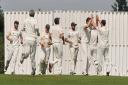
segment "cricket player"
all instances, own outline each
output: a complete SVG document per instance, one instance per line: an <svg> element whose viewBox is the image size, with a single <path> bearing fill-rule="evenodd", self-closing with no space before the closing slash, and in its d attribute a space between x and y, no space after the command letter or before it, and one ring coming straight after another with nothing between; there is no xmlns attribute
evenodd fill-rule
<svg viewBox="0 0 128 85"><path fill-rule="evenodd" d="M73 67L69 67L72 69L70 69L70 73L71 75L76 74L75 71L76 67L77 59L79 48L79 44L80 40L79 33L80 32L76 31L76 27L77 23L76 25L73 21L71 24L71 29L68 34L66 39L64 40L69 43L70 50L71 56L71 60L72 58L73 64L72 63Z"/></svg>
<svg viewBox="0 0 128 85"><path fill-rule="evenodd" d="M97 50L98 36L98 32L96 28L91 24L92 25L90 29L90 35L89 48L89 64L90 74L95 75L97 74L97 69L96 71L97 65ZM91 22L92 22L94 18L93 19L93 15L91 18Z"/></svg>
<svg viewBox="0 0 128 85"><path fill-rule="evenodd" d="M55 72L55 74L61 74L62 72L62 55L63 57L62 53L63 55L63 50L64 36L64 32L60 25L59 26L60 22L59 23L60 18L55 18L54 21L55 25L51 27L50 31L53 45L52 44L53 50L54 63L55 64L51 63L49 65L49 72L53 72L52 71L53 64L54 66L56 63L56 68L54 68Z"/></svg>
<svg viewBox="0 0 128 85"><path fill-rule="evenodd" d="M84 75L88 75L89 68L89 64L88 60L89 56L88 50L89 46L90 36L91 22L91 18L89 16L86 20L86 25L80 29L80 36L79 34L81 42L82 55L84 59L84 64L82 74Z"/></svg>
<svg viewBox="0 0 128 85"><path fill-rule="evenodd" d="M94 27L95 25L95 29L96 27L98 31L98 74L101 75L102 75L103 71L103 66L105 62L106 64L106 75L109 76L110 72L110 62L108 54L109 50L109 44L108 46L109 39L108 41L109 35L109 31L107 27L106 29L106 20L100 20L98 15L97 17L96 15L96 20L97 28L96 26L94 22L93 23Z"/></svg>
<svg viewBox="0 0 128 85"><path fill-rule="evenodd" d="M31 75L35 75L35 69L36 71L35 62L35 58L36 48L36 44L37 34L39 37L39 31L38 27L37 20L34 18L35 14L34 10L30 10L29 13L29 18L26 19L24 23L24 26L22 30L24 33L23 40L24 38L23 47L24 49L20 60L21 64L23 63L24 59L30 57L31 61L32 69Z"/></svg>
<svg viewBox="0 0 128 85"><path fill-rule="evenodd" d="M7 34L7 40L9 40L11 45L9 50L9 54L8 54L5 68L5 72L8 68L10 63L11 60L12 62L11 74L15 74L15 68L18 55L19 51L20 41L22 44L22 37L21 33L18 28L19 24L18 20L17 22L16 20L14 23L14 29L10 32Z"/></svg>
<svg viewBox="0 0 128 85"><path fill-rule="evenodd" d="M40 63L39 68L40 66L40 71L42 74L46 74L46 70L48 66L48 63L50 55L51 50L50 47L52 43L51 40L51 33L49 32L50 28L50 26L48 23L45 27L45 32L42 33L41 37L41 41L40 42L41 48L44 54L44 58L42 55L42 60L41 58L39 65ZM42 69L43 66L43 71Z"/></svg>

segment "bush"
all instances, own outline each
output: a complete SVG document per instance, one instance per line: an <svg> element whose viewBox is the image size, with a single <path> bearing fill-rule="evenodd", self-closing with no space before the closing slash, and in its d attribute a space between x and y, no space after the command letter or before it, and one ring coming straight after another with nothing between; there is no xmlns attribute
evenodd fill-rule
<svg viewBox="0 0 128 85"><path fill-rule="evenodd" d="M2 33L0 33L0 73L4 73L4 34Z"/></svg>

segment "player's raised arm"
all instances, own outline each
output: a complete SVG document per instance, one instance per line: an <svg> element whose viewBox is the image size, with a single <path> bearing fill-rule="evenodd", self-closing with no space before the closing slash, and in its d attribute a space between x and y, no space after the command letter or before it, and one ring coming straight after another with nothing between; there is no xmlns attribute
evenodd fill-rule
<svg viewBox="0 0 128 85"><path fill-rule="evenodd" d="M98 15L96 15L96 23L97 27L102 26L100 25L101 21Z"/></svg>

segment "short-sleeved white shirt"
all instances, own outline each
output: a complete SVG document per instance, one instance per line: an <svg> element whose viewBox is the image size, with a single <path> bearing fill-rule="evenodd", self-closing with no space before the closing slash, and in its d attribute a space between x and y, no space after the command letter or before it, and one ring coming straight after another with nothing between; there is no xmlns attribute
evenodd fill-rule
<svg viewBox="0 0 128 85"><path fill-rule="evenodd" d="M51 36L52 38L52 42L55 43L62 43L62 39L60 38L60 34L63 34L64 33L62 28L58 25L54 25L56 26L52 26L50 29Z"/></svg>
<svg viewBox="0 0 128 85"><path fill-rule="evenodd" d="M21 33L19 32L21 31L11 31L11 35L12 39L13 40L11 44L15 46L21 45L20 44L19 40L20 42L19 38Z"/></svg>
<svg viewBox="0 0 128 85"><path fill-rule="evenodd" d="M79 35L79 32L77 31L70 30L68 33L67 37L69 41L70 41L74 44L70 45L73 47L76 47L76 44L78 48Z"/></svg>
<svg viewBox="0 0 128 85"><path fill-rule="evenodd" d="M96 30L98 30L98 46L103 47L108 47L109 38L108 40L109 36L109 30L104 26L102 27L100 27Z"/></svg>
<svg viewBox="0 0 128 85"><path fill-rule="evenodd" d="M25 30L25 37L23 37L27 40L30 40L35 41L37 36L36 35L36 29L38 29L38 26L37 21L34 17L30 17L26 19L24 23L24 27L23 27Z"/></svg>

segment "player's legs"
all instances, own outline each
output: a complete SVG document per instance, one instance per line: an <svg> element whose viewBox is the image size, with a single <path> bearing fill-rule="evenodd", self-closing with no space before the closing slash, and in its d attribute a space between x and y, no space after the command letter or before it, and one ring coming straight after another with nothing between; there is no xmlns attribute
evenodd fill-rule
<svg viewBox="0 0 128 85"><path fill-rule="evenodd" d="M98 66L97 70L99 75L102 75L103 67L104 62L103 64L104 61L104 48L98 48Z"/></svg>
<svg viewBox="0 0 128 85"><path fill-rule="evenodd" d="M30 41L25 41L23 45L22 54L20 61L21 63L22 64L25 58L29 57L31 49L31 46Z"/></svg>
<svg viewBox="0 0 128 85"><path fill-rule="evenodd" d="M44 48L42 49L45 55L44 54L45 57L44 58L40 63L40 69L44 68L42 69L44 70L39 70L43 73L41 74L46 74L46 70L47 68L50 55L50 51L51 53L50 48Z"/></svg>
<svg viewBox="0 0 128 85"><path fill-rule="evenodd" d="M73 74L74 72L74 57L75 59L74 55L75 53L75 49L72 47L70 47L71 60L71 65L70 70L70 74Z"/></svg>
<svg viewBox="0 0 128 85"><path fill-rule="evenodd" d="M84 64L82 74L84 75L88 75L88 44L81 44L82 46L81 47L82 51L82 55L84 59L82 60L84 60ZM84 41L84 43L85 43L85 42Z"/></svg>
<svg viewBox="0 0 128 85"><path fill-rule="evenodd" d="M75 72L77 60L78 53L79 49L77 48L75 48L74 59L74 72Z"/></svg>
<svg viewBox="0 0 128 85"><path fill-rule="evenodd" d="M71 72L75 73L76 66L77 60L78 50L80 49L77 48L72 48L74 47L70 48L71 54L71 58L73 62L73 67L70 68L72 68L71 71Z"/></svg>
<svg viewBox="0 0 128 85"><path fill-rule="evenodd" d="M5 66L5 72L8 68L13 55L14 51L13 47L12 46L9 50L9 54L8 52L6 63Z"/></svg>
<svg viewBox="0 0 128 85"><path fill-rule="evenodd" d="M62 43L55 43L53 47L53 51L54 59L54 64L56 64L56 69L55 67L56 71L55 69L55 74L61 74L62 62L62 57L63 47Z"/></svg>
<svg viewBox="0 0 128 85"><path fill-rule="evenodd" d="M34 42L30 41L30 46L31 44L30 49L30 56L32 68L32 73L30 74L35 75L36 67L35 57L36 51L36 42Z"/></svg>
<svg viewBox="0 0 128 85"><path fill-rule="evenodd" d="M90 72L90 74L95 75L96 75L97 68L96 70L97 66L96 67L97 63L96 65L97 61L97 51L96 47L90 47L89 51L90 49L89 55L89 59L88 57L89 61L89 64L88 68Z"/></svg>
<svg viewBox="0 0 128 85"><path fill-rule="evenodd" d="M11 70L12 68L11 73L14 74L15 72L15 68L17 60L17 59L19 52L19 46L16 46L15 49L12 59L12 66Z"/></svg>
<svg viewBox="0 0 128 85"><path fill-rule="evenodd" d="M50 48L46 48L46 53L45 64L48 64L49 59L51 51L51 49Z"/></svg>
<svg viewBox="0 0 128 85"><path fill-rule="evenodd" d="M109 48L105 48L104 51L105 60L106 66L106 73L108 77L110 73L110 63L109 52Z"/></svg>

